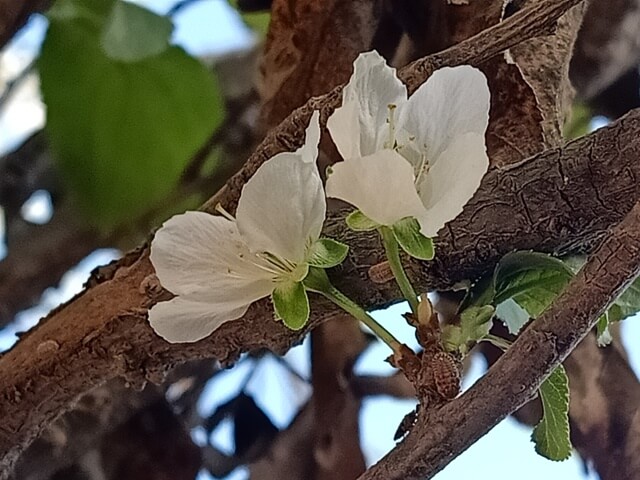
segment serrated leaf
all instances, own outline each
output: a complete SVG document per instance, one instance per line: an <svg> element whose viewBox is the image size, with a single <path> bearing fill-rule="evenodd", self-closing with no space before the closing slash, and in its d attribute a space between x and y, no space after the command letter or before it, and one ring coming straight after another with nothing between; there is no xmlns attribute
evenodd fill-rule
<svg viewBox="0 0 640 480"><path fill-rule="evenodd" d="M107 19L102 32L101 39L102 47L107 56L117 61L130 62L136 62L159 54L168 48L173 26L171 19L156 14L146 9L128 2L118 1L113 7Z"/></svg>
<svg viewBox="0 0 640 480"><path fill-rule="evenodd" d="M356 210L351 213L345 218L346 223L349 228L354 231L371 231L377 229L380 225L365 215L359 210Z"/></svg>
<svg viewBox="0 0 640 480"><path fill-rule="evenodd" d="M432 239L426 237L420 233L420 226L417 220L411 217L407 217L395 223L392 228L393 233L396 240L403 250L412 257L422 260L432 260L434 256L434 248Z"/></svg>
<svg viewBox="0 0 640 480"><path fill-rule="evenodd" d="M348 254L349 246L328 238L321 238L311 246L307 254L307 261L308 265L321 268L332 268L342 263Z"/></svg>
<svg viewBox="0 0 640 480"><path fill-rule="evenodd" d="M534 429L532 435L532 440L535 444L535 449L538 454L554 461L563 461L570 457L572 449L570 441L570 431L568 415L569 407L569 392L568 379L564 368L560 365L553 371L549 377L541 386L539 392L543 407L543 417L541 421Z"/></svg>
<svg viewBox="0 0 640 480"><path fill-rule="evenodd" d="M271 297L273 302L275 312L278 318L282 320L287 327L293 330L298 330L304 327L308 320L310 311L308 296L302 282L281 282L274 290Z"/></svg>
<svg viewBox="0 0 640 480"><path fill-rule="evenodd" d="M170 47L158 55L138 62L125 63L116 61L106 55L101 46L101 32L109 12L109 2L86 2L92 7L74 10L75 16L51 16L39 63L43 96L47 109L47 130L58 167L65 182L89 221L95 226L107 231L136 220L145 213L156 208L176 186L185 166L224 118L223 100L210 73L196 60L177 47ZM60 0L62 9L77 4L71 0Z"/></svg>

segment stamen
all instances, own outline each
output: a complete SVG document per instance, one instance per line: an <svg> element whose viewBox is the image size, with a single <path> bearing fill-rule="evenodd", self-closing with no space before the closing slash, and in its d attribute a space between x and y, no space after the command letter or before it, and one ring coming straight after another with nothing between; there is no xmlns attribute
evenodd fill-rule
<svg viewBox="0 0 640 480"><path fill-rule="evenodd" d="M224 209L220 203L217 203L215 207L215 211L219 213L220 215L229 220L235 222L236 220L231 214Z"/></svg>

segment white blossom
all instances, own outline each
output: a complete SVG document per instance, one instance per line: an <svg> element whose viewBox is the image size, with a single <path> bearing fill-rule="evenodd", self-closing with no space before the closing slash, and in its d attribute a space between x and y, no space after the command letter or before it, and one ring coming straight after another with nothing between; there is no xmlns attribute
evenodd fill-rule
<svg viewBox="0 0 640 480"><path fill-rule="evenodd" d="M298 285L307 274L309 250L319 238L326 211L326 203L321 180L315 163L320 132L318 112L315 112L307 129L305 145L295 152L280 153L262 165L244 187L237 208L236 217L211 215L203 212L188 212L172 217L157 232L152 242L150 258L162 286L177 296L171 300L157 304L149 312L150 324L158 334L170 342L192 342L206 337L225 322L241 317L254 301L268 296L284 285Z"/></svg>
<svg viewBox="0 0 640 480"><path fill-rule="evenodd" d="M433 238L443 225L457 216L477 189L489 166L484 137L488 122L490 96L485 76L480 71L470 66L439 69L408 99L406 87L376 51L361 54L354 63L354 72L343 92L343 103L329 119L327 126L344 161L333 166L326 185L327 196L341 199L350 203L378 224L390 226L406 217L414 217L419 222L421 234Z"/></svg>

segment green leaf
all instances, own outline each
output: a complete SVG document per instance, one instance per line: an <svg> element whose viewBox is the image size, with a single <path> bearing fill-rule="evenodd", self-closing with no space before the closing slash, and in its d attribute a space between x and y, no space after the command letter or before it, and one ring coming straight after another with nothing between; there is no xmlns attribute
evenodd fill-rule
<svg viewBox="0 0 640 480"><path fill-rule="evenodd" d="M392 228L396 240L404 251L412 257L422 260L432 260L434 256L434 249L432 239L426 237L420 233L420 226L417 220L412 217L407 217L395 223Z"/></svg>
<svg viewBox="0 0 640 480"><path fill-rule="evenodd" d="M118 61L129 62L136 62L160 54L168 48L173 26L170 19L156 14L142 7L126 2L118 1L114 6L104 26L101 38L104 51L108 57Z"/></svg>
<svg viewBox="0 0 640 480"><path fill-rule="evenodd" d="M126 225L159 206L175 188L186 165L222 121L224 114L223 100L211 75L199 62L177 47L169 47L160 54L137 62L123 63L108 57L101 46L102 29L110 14L109 3L87 1L85 8L74 10L76 16L51 16L39 63L42 91L47 110L47 130L59 171L90 223L106 231ZM67 11L76 4L73 0L60 0L55 4Z"/></svg>
<svg viewBox="0 0 640 480"><path fill-rule="evenodd" d="M640 311L640 280L636 280L618 297L609 310L609 322L616 322L621 321L630 316Z"/></svg>
<svg viewBox="0 0 640 480"><path fill-rule="evenodd" d="M496 268L494 274L495 304L499 304L511 298L533 318L536 318L551 304L573 276L572 270L560 260L545 254L533 252L514 252L503 257Z"/></svg>
<svg viewBox="0 0 640 480"><path fill-rule="evenodd" d="M307 323L310 311L308 297L302 282L292 282L282 282L275 288L272 294L272 299L277 317L282 320L287 327L293 330L299 330Z"/></svg>
<svg viewBox="0 0 640 480"><path fill-rule="evenodd" d="M354 231L371 231L376 229L381 226L376 222L372 220L365 215L359 210L355 210L346 217L345 220L349 228Z"/></svg>
<svg viewBox="0 0 640 480"><path fill-rule="evenodd" d="M342 263L348 254L349 246L328 238L321 238L311 246L307 254L307 263L311 266L323 268L329 268L334 267Z"/></svg>
<svg viewBox="0 0 640 480"><path fill-rule="evenodd" d="M569 458L572 450L571 446L568 414L569 406L569 391L568 380L564 368L560 365L553 371L549 377L541 386L539 392L543 407L543 417L541 421L533 430L532 439L535 444L535 449L538 454L554 461L561 461Z"/></svg>
<svg viewBox="0 0 640 480"><path fill-rule="evenodd" d="M496 309L489 305L479 307L475 306L470 307L461 313L460 318L460 324L462 336L464 341L479 341L489 334L492 324L492 319Z"/></svg>

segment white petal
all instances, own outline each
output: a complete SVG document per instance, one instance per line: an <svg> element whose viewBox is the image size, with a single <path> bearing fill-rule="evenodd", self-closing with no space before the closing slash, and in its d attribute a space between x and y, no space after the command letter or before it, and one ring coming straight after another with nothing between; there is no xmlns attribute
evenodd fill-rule
<svg viewBox="0 0 640 480"><path fill-rule="evenodd" d="M320 112L316 110L312 114L309 124L305 132L305 144L295 152L299 154L304 162L313 163L315 162L318 156L318 145L320 140L321 132L319 122L319 118Z"/></svg>
<svg viewBox="0 0 640 480"><path fill-rule="evenodd" d="M337 108L327 121L327 127L338 150L343 159L349 159L361 156L360 149L360 137L359 104L355 101L344 101L342 106Z"/></svg>
<svg viewBox="0 0 640 480"><path fill-rule="evenodd" d="M432 165L437 162L439 157L457 137L466 133L474 133L484 136L487 127L490 102L490 94L484 74L475 68L466 66L439 69L411 96L398 115L398 128L415 137L416 149L427 154L427 161Z"/></svg>
<svg viewBox="0 0 640 480"><path fill-rule="evenodd" d="M430 169L424 180L418 187L419 192L427 211L423 218L418 218L421 225L421 233L428 237L434 237L438 231L447 222L453 219L461 213L465 204L469 201L479 187L481 181L489 166L489 161L485 150L484 136L476 133L468 133L458 137L440 157L438 161Z"/></svg>
<svg viewBox="0 0 640 480"><path fill-rule="evenodd" d="M414 184L413 168L402 156L390 149L383 149L371 156L352 159L332 165L332 172L327 179L326 188L327 196L341 199L355 206L371 219L382 225L391 225L403 218L409 216L420 218L424 215L425 211Z"/></svg>
<svg viewBox="0 0 640 480"><path fill-rule="evenodd" d="M337 109L329 119L327 126L341 155L346 159L369 155L382 148L388 136L387 119L389 115L389 105L401 106L406 100L407 96L406 86L396 77L396 70L387 65L385 59L376 52L361 53L354 63L354 71L349 82L343 90L343 106Z"/></svg>
<svg viewBox="0 0 640 480"><path fill-rule="evenodd" d="M173 343L186 342L194 342L206 337L219 327L225 322L239 318L246 312L248 305L225 309L218 308L210 303L195 301L182 297L177 297L169 301L159 303L149 310L149 321L155 332L169 342Z"/></svg>
<svg viewBox="0 0 640 480"><path fill-rule="evenodd" d="M242 241L235 222L202 212L187 212L171 218L157 231L151 245L150 258L160 282L166 288L175 294L184 295L202 292L207 293L213 289L222 292L227 296L240 295L244 303L248 304L256 298L260 298L271 283L272 275L257 266L261 261L250 253L247 247Z"/></svg>
<svg viewBox="0 0 640 480"><path fill-rule="evenodd" d="M238 228L243 238L253 252L269 252L296 263L300 262L304 259L305 249L309 242L319 238L326 211L326 203L321 180L315 163L304 162L297 153L281 153L264 163L246 184L243 189L236 212Z"/></svg>

